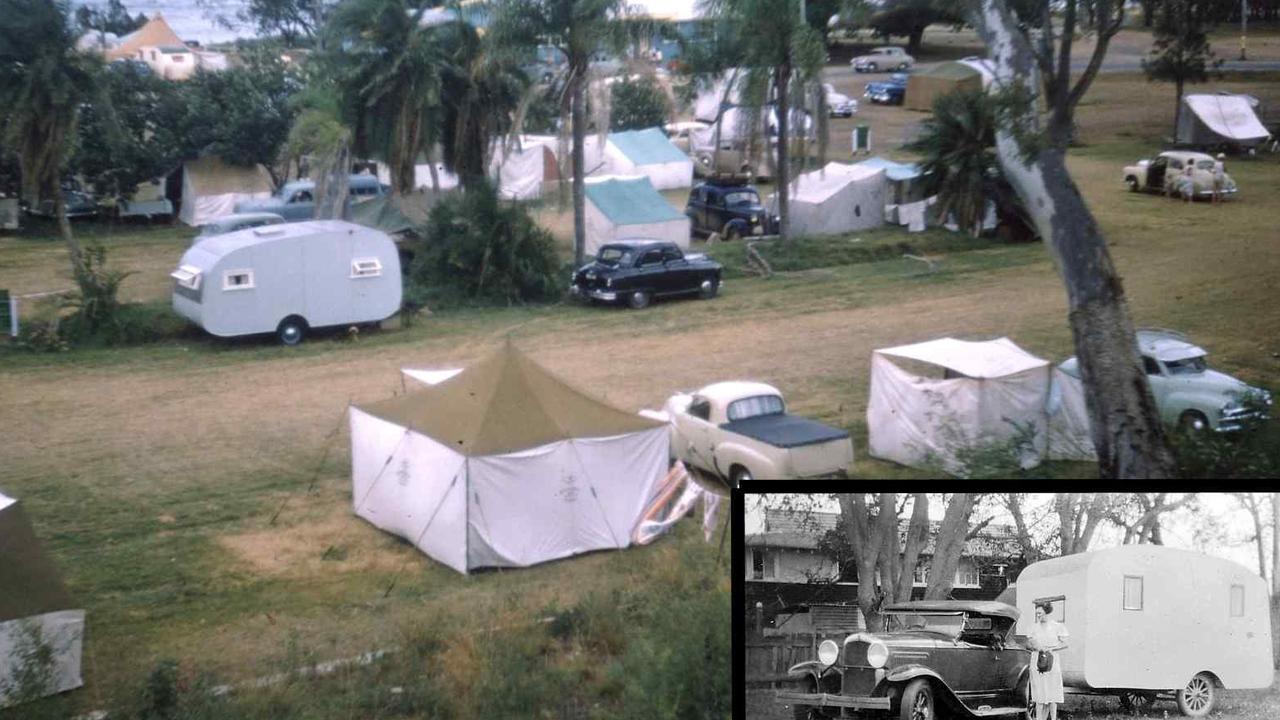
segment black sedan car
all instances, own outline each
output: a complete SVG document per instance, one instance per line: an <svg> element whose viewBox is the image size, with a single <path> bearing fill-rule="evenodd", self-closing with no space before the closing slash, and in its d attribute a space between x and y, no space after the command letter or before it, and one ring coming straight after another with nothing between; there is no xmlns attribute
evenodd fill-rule
<svg viewBox="0 0 1280 720"><path fill-rule="evenodd" d="M722 266L700 254L685 255L674 242L648 239L615 241L601 246L593 262L577 270L572 277L571 294L590 300L613 303L623 302L635 309L646 308L654 298L695 294L704 299L714 298L720 288Z"/></svg>
<svg viewBox="0 0 1280 720"><path fill-rule="evenodd" d="M777 223L775 218L766 212L755 187L742 183L708 181L697 185L691 189L685 212L690 219L692 232L698 234L720 233L722 239L733 240L749 236L767 235L776 232Z"/></svg>

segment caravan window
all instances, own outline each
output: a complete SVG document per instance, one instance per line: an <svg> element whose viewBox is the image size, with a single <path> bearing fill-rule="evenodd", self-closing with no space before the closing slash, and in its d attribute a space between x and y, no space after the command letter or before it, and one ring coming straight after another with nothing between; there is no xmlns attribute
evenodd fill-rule
<svg viewBox="0 0 1280 720"><path fill-rule="evenodd" d="M1230 617L1244 617L1244 589L1243 585L1233 584L1230 588Z"/></svg>
<svg viewBox="0 0 1280 720"><path fill-rule="evenodd" d="M1123 581L1123 609L1141 611L1143 608L1143 578L1140 576L1131 576L1125 575Z"/></svg>
<svg viewBox="0 0 1280 720"><path fill-rule="evenodd" d="M224 273L223 290L238 290L251 289L255 287L254 281L253 270L244 269L242 270L229 270Z"/></svg>
<svg viewBox="0 0 1280 720"><path fill-rule="evenodd" d="M193 290L199 290L202 274L200 269L196 267L188 265L181 265L177 270L170 274L180 286Z"/></svg>
<svg viewBox="0 0 1280 720"><path fill-rule="evenodd" d="M382 266L379 259L375 257L369 258L357 258L352 261L351 278L375 277L382 276Z"/></svg>

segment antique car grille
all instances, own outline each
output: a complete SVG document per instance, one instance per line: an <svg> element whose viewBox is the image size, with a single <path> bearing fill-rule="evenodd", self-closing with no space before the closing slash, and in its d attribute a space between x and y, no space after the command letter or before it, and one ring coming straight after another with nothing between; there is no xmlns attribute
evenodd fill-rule
<svg viewBox="0 0 1280 720"><path fill-rule="evenodd" d="M865 667L847 668L843 674L841 691L843 695L860 696L869 696L875 688L876 680L876 670Z"/></svg>

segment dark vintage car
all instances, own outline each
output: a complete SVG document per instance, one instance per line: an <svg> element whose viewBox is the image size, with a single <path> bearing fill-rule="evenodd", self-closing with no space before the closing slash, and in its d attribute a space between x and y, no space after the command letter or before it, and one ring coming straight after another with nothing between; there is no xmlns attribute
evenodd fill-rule
<svg viewBox="0 0 1280 720"><path fill-rule="evenodd" d="M722 266L700 254L685 255L673 241L637 239L617 241L603 245L597 253L594 261L576 271L572 278L571 293L594 301L623 302L636 309L647 307L653 298L695 294L704 299L714 298L720 288Z"/></svg>
<svg viewBox="0 0 1280 720"><path fill-rule="evenodd" d="M778 701L792 706L796 718L826 718L849 717L853 712L891 714L904 720L933 720L939 717L1004 717L1029 718L1029 653L1013 634L1019 611L1008 604L991 601L952 601L903 602L885 607L881 629L874 633L861 632L847 636L840 642L825 639L818 648L818 659L794 665L788 672L794 682L792 689L777 692Z"/></svg>
<svg viewBox="0 0 1280 720"><path fill-rule="evenodd" d="M695 235L717 233L725 240L735 240L743 237L767 235L776 232L777 220L766 212L755 187L745 183L717 182L702 182L692 188L684 213L690 218L692 231Z"/></svg>
<svg viewBox="0 0 1280 720"><path fill-rule="evenodd" d="M899 105L903 104L905 97L905 91L909 75L903 73L895 73L887 80L868 83L865 88L864 97L871 102L880 104Z"/></svg>

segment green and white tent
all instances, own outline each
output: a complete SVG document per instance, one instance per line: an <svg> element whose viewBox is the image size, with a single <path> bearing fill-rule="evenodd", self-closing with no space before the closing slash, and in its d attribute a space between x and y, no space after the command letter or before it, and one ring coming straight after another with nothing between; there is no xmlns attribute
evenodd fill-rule
<svg viewBox="0 0 1280 720"><path fill-rule="evenodd" d="M0 708L82 686L81 651L85 617L84 610L76 608L55 566L38 539L21 503L0 493Z"/></svg>
<svg viewBox="0 0 1280 720"><path fill-rule="evenodd" d="M603 244L623 239L645 238L671 241L686 250L690 241L690 219L674 207L657 191L646 176L630 177L609 176L598 178L587 178L585 186L587 232L585 253L593 256Z"/></svg>

